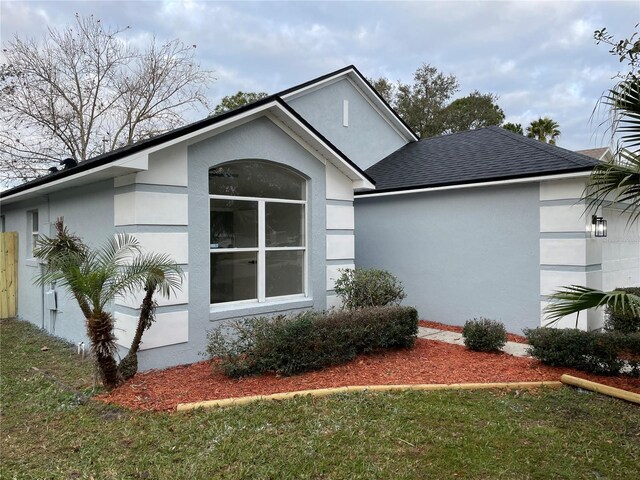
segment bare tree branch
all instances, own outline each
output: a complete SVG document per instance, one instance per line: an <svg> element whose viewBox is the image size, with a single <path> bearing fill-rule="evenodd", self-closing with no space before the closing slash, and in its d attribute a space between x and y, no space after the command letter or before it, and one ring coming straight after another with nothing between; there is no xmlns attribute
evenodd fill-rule
<svg viewBox="0 0 640 480"><path fill-rule="evenodd" d="M81 162L96 155L142 140L177 127L185 122L184 116L189 109L203 107L208 111L204 88L214 79L209 71L201 70L194 56L195 46L187 46L178 40L160 43L154 37L143 51L129 44L124 34L129 28L115 28L106 26L97 18L76 15L75 22L62 30L49 29L41 40L14 38L3 47L8 63L0 66L0 182L6 185L41 175L57 160L70 156Z"/></svg>

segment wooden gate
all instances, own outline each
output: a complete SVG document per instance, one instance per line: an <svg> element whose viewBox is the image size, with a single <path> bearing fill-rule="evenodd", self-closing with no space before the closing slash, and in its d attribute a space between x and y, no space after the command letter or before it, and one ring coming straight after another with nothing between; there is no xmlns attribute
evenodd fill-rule
<svg viewBox="0 0 640 480"><path fill-rule="evenodd" d="M15 317L17 310L18 267L17 263L18 259L18 236L17 232L2 232L0 235L0 318L8 318Z"/></svg>

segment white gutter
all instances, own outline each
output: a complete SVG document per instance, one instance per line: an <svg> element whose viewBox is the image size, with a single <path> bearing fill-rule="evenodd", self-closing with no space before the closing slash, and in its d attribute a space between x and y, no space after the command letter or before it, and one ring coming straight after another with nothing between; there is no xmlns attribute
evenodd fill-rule
<svg viewBox="0 0 640 480"><path fill-rule="evenodd" d="M589 177L590 171L573 173L541 176L485 182L480 182L464 184L414 189L410 189L388 192L361 194L357 194L355 198L375 198L379 197L433 192L460 189L474 188L492 186L527 183L565 179Z"/></svg>

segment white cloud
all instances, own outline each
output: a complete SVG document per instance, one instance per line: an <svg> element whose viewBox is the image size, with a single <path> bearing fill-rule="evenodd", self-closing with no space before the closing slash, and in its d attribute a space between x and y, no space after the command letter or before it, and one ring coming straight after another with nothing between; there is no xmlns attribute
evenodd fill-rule
<svg viewBox="0 0 640 480"><path fill-rule="evenodd" d="M351 63L355 63L365 75L410 81L414 70L423 63L431 63L442 71L455 73L461 85L461 95L476 89L497 94L509 121L526 124L542 115L554 115L563 132L560 144L572 148L588 145L591 135L588 124L592 109L602 92L614 83L611 78L621 67L604 46L595 46L592 31L604 26L618 37L630 36L637 18L637 4L630 2L252 2L165 1L19 2L4 0L0 4L0 29L4 42L15 33L22 37L42 35L44 25L58 27L72 21L74 13L93 14L112 26L132 26L128 34L129 41L142 44L154 34L161 40L179 38L188 45L197 44L197 57L204 68L215 70L218 80L210 90L211 102L238 90L263 90L271 93Z"/></svg>

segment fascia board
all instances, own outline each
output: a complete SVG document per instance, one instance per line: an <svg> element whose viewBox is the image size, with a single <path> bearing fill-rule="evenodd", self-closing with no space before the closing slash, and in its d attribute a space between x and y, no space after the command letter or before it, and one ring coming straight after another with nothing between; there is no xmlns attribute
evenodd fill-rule
<svg viewBox="0 0 640 480"><path fill-rule="evenodd" d="M40 185L34 187L0 199L2 204L9 204L45 195L65 189L80 186L115 177L148 170L149 155L143 151L136 154L123 158L111 163L80 172L74 175L69 176Z"/></svg>
<svg viewBox="0 0 640 480"><path fill-rule="evenodd" d="M483 182L475 182L471 183L413 189L407 188L407 189L388 192L356 194L356 199L361 198L375 198L387 196L392 196L421 193L425 193L442 191L495 186L515 184L530 183L576 178L589 177L590 171L579 172L564 174L540 176L529 177Z"/></svg>

